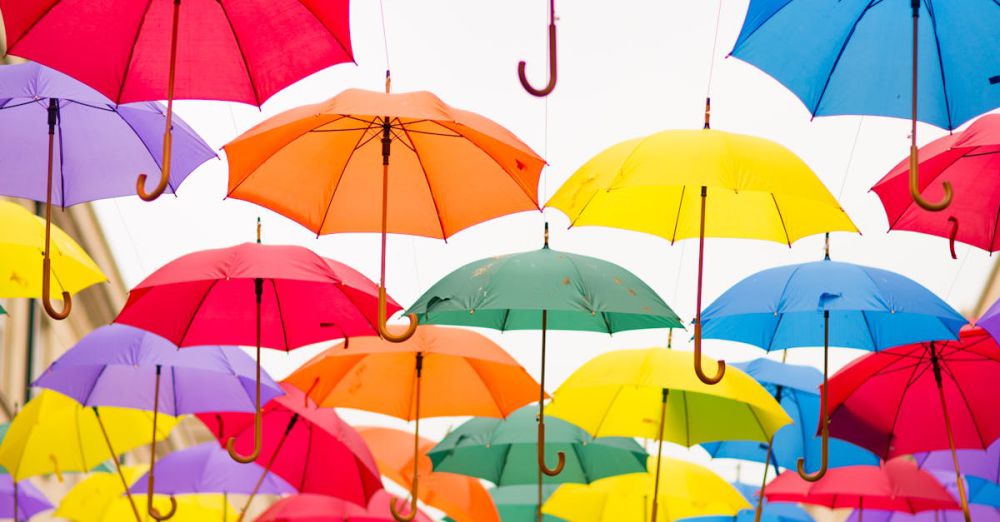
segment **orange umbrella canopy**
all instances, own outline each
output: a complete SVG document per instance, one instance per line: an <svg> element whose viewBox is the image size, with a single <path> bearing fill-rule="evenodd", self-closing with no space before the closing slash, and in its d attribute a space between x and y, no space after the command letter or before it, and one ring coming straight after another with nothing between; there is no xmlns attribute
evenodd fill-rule
<svg viewBox="0 0 1000 522"><path fill-rule="evenodd" d="M445 239L466 227L510 213L538 209L537 187L544 160L508 130L483 116L450 107L428 91L395 94L349 89L326 101L293 109L264 121L225 146L230 170L228 196L259 204L293 219L319 235L343 232L381 232L382 161L390 161L387 232Z"/></svg>
<svg viewBox="0 0 1000 522"><path fill-rule="evenodd" d="M409 421L416 419L416 365L417 353L422 356L421 400L419 417L462 416L504 417L537 398L539 384L503 349L481 334L468 330L427 325L421 325L411 338L401 343L390 342L376 337L360 337L351 339L347 348L341 343L323 351L289 376L285 381L304 391L321 407L346 407L386 414Z"/></svg>
<svg viewBox="0 0 1000 522"><path fill-rule="evenodd" d="M435 446L435 442L421 437L419 443L418 480L423 485L418 498L428 505L439 509L458 522L500 522L500 517L489 493L476 478L450 473L432 471L432 463L426 452ZM400 485L409 487L413 477L413 441L411 433L390 428L360 427L356 429L371 449L380 472L387 478Z"/></svg>

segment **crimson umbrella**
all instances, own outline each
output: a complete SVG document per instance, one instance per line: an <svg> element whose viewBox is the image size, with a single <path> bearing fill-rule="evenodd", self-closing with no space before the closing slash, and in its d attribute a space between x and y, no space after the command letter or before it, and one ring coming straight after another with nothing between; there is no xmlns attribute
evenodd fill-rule
<svg viewBox="0 0 1000 522"><path fill-rule="evenodd" d="M1000 225L1000 184L990 181L990 177L1000 174L1000 114L990 114L975 120L965 131L941 137L920 149L919 188L931 197L937 196L930 191L940 192L938 180L954 186L953 203L944 211L929 211L915 204L909 193L909 158L904 159L870 189L878 195L886 212L890 230L905 230L949 238L952 258L957 258L954 243L958 241L992 252L999 251L998 230Z"/></svg>
<svg viewBox="0 0 1000 522"><path fill-rule="evenodd" d="M7 53L37 61L67 74L95 88L117 104L167 99L166 124L163 141L163 164L160 181L151 193L145 191L146 174L140 175L136 186L139 196L148 201L155 199L166 189L170 168L172 105L174 99L215 99L260 105L279 90L325 67L353 60L349 23L349 0L187 0L160 1L110 0L0 0L7 40Z"/></svg>
<svg viewBox="0 0 1000 522"><path fill-rule="evenodd" d="M366 508L332 497L313 494L300 494L286 497L273 504L270 508L257 518L255 522L375 522L392 521L388 505L395 497L381 489L374 496ZM419 512L415 522L433 522L425 514Z"/></svg>
<svg viewBox="0 0 1000 522"><path fill-rule="evenodd" d="M382 489L380 475L372 454L359 434L339 417L333 409L320 409L301 391L291 385L281 384L287 394L274 399L263 408L264 443L256 460L264 469L241 514L241 519L264 478L271 472L284 479L301 493L313 493L341 499L360 506L366 505L376 491ZM251 448L259 438L254 432L255 416L245 413L210 413L196 415L220 442L236 440L235 446L245 451Z"/></svg>
<svg viewBox="0 0 1000 522"><path fill-rule="evenodd" d="M262 346L287 351L329 339L376 335L379 287L347 265L320 256L306 248L297 246L264 245L259 242L197 252L180 257L162 267L133 288L123 309L115 321L147 330L167 339L181 348L204 345L255 345L257 350L256 443L249 454L237 454L231 440L228 447L231 457L241 462L250 462L258 457L260 449L260 351ZM388 305L391 314L401 308L391 299Z"/></svg>
<svg viewBox="0 0 1000 522"><path fill-rule="evenodd" d="M853 508L857 510L859 522L864 510L893 511L912 513L943 510L959 510L960 506L944 487L929 473L921 470L911 461L904 459L896 459L879 466L852 466L830 469L820 481L812 482L803 479L794 471L785 471L765 487L764 495L769 502L794 502L836 508Z"/></svg>
<svg viewBox="0 0 1000 522"><path fill-rule="evenodd" d="M949 449L958 484L959 495L966 520L970 520L967 496L955 448L984 449L1000 437L1000 396L992 392L1000 378L1000 346L983 328L966 327L962 330L959 341L920 343L897 347L860 358L837 373L829 380L829 430L832 436L846 440L868 449L884 459L931 450Z"/></svg>

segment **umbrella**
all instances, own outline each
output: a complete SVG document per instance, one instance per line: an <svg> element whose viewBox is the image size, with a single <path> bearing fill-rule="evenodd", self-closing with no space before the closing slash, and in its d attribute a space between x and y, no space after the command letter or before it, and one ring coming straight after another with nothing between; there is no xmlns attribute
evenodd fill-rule
<svg viewBox="0 0 1000 522"><path fill-rule="evenodd" d="M17 483L8 475L0 473L0 519L27 520L39 513L54 508L51 503L39 489L29 482L25 481Z"/></svg>
<svg viewBox="0 0 1000 522"><path fill-rule="evenodd" d="M318 2L299 0L272 0L188 2L182 14L181 1L138 3L126 0L98 2L45 0L28 5L18 0L0 0L6 31L7 52L53 67L93 87L116 103L167 99L160 182L150 194L145 191L146 174L140 175L136 185L137 192L145 201L156 199L167 187L170 174L174 99L214 99L259 105L279 90L322 68L353 60L349 24L349 0Z"/></svg>
<svg viewBox="0 0 1000 522"><path fill-rule="evenodd" d="M956 455L965 478L976 477L982 478L994 483L1000 483L1000 442L993 442L986 450L964 449L956 449ZM954 466L950 449L913 454L913 458L921 468L931 471L952 471Z"/></svg>
<svg viewBox="0 0 1000 522"><path fill-rule="evenodd" d="M977 522L1000 522L1000 506L998 496L998 486L994 483L975 477L965 476L969 492L969 510L973 520ZM963 512L954 510L926 511L916 514L911 514L889 511L867 511L863 513L855 512L848 518L846 522L860 522L858 518L863 517L866 522L961 522L965 519ZM959 496L953 472L930 471L932 475L940 481L953 496Z"/></svg>
<svg viewBox="0 0 1000 522"><path fill-rule="evenodd" d="M221 493L223 501L222 505L224 513L228 513L228 494L250 494L254 489L257 479L262 473L265 477L258 488L258 493L270 495L282 495L296 493L295 489L279 476L266 472L256 463L241 464L233 461L218 444L208 442L173 452L156 463L154 468L159 476L152 492L174 496L180 495ZM147 477L143 474L130 489L131 493L149 493Z"/></svg>
<svg viewBox="0 0 1000 522"><path fill-rule="evenodd" d="M773 503L764 505L760 515L757 515L757 510L749 509L740 510L735 516L708 516L685 519L685 522L808 522L814 522L813 517L803 509L795 505L780 503ZM740 492L748 502L755 502L759 500L758 487L740 482L736 482L731 485Z"/></svg>
<svg viewBox="0 0 1000 522"><path fill-rule="evenodd" d="M576 484L563 484L549 498L542 509L544 513L575 522L642 522L659 519L667 522L707 515L735 515L739 510L752 507L739 492L707 468L678 459L664 458L662 466L656 461L651 462L651 467L663 468L667 471L657 480L649 473L634 473L602 479L588 485ZM663 489L663 502L657 503L655 489Z"/></svg>
<svg viewBox="0 0 1000 522"><path fill-rule="evenodd" d="M1000 6L988 1L933 2L926 0L875 2L857 0L838 2L810 2L802 0L752 0L742 30L730 55L747 62L775 78L794 93L814 116L848 114L885 116L911 119L911 145L909 165L909 188L911 196L923 209L935 211L945 209L953 199L950 182L932 192L944 198L933 204L921 195L931 181L918 178L917 119L951 130L975 116L1000 106L1000 45L993 29L1000 24ZM913 61L900 59L910 53ZM918 55L923 62L918 73Z"/></svg>
<svg viewBox="0 0 1000 522"><path fill-rule="evenodd" d="M919 168L923 186L937 180L943 180L955 187L955 201L948 212L929 212L916 205L906 192L909 172L908 160L903 160L870 189L878 195L886 212L890 230L909 230L948 238L952 257L957 258L954 241L960 241L991 252L997 251L1000 247L996 240L999 217L996 210L1000 205L1000 190L993 184L983 183L982 173L1000 172L1000 114L988 114L974 121L966 130L940 138L921 148Z"/></svg>
<svg viewBox="0 0 1000 522"><path fill-rule="evenodd" d="M62 473L70 471L90 471L108 458L114 463L123 484L128 483L120 469L117 458L121 454L148 443L148 435L152 428L152 416L146 411L111 407L87 408L71 398L51 390L43 390L26 404L11 424L0 446L0 465L9 471L14 481L51 472L61 479ZM161 440L166 438L179 419L165 415L154 438ZM129 500L136 519L141 519L130 495ZM65 444L64 440L75 440L78 444Z"/></svg>
<svg viewBox="0 0 1000 522"><path fill-rule="evenodd" d="M981 327L991 334L995 339L1000 338L1000 299L991 305L974 324Z"/></svg>
<svg viewBox="0 0 1000 522"><path fill-rule="evenodd" d="M836 437L853 442L872 451L884 459L930 450L949 449L963 509L969 521L968 498L963 484L956 448L984 449L1000 437L1000 423L995 419L1000 403L988 390L1000 377L1000 347L987 332L980 328L962 329L960 341L920 343L897 347L858 359L835 375L830 381L828 389L830 400L827 412L830 419L830 432Z"/></svg>
<svg viewBox="0 0 1000 522"><path fill-rule="evenodd" d="M794 472L788 471L780 475L765 488L765 496L769 502L795 502L832 508L854 508L861 512L868 510L895 511L910 513L937 510L959 510L960 506L946 489L930 474L917 468L915 464L904 459L895 459L880 466L850 466L832 469L821 479L815 482L806 480Z"/></svg>
<svg viewBox="0 0 1000 522"><path fill-rule="evenodd" d="M392 504L402 500L383 489L376 492L369 501L367 507L368 515L378 521L393 521L392 510ZM414 522L435 522L427 514L418 509L415 517ZM370 522L366 518L366 522ZM348 522L354 522L349 520Z"/></svg>
<svg viewBox="0 0 1000 522"><path fill-rule="evenodd" d="M256 519L256 522L376 522L393 520L388 514L388 509L382 510L375 506L364 507L336 498L323 495L307 494L298 494L281 499ZM384 500L386 505L395 498L381 489L373 498L373 502ZM430 518L420 512L415 519L419 522L431 522Z"/></svg>
<svg viewBox="0 0 1000 522"><path fill-rule="evenodd" d="M374 337L357 339L350 343L350 349L336 345L318 355L290 375L285 381L303 390L321 407L348 407L390 415L409 421L414 419L413 449L409 463L415 468L409 476L421 477L417 470L420 443L419 424L421 418L468 415L504 417L530 401L538 385L522 367L499 346L480 334L465 330L426 325L418 328L412 337L400 343L393 342ZM411 498L418 499L418 480L406 479L405 484L411 484Z"/></svg>
<svg viewBox="0 0 1000 522"><path fill-rule="evenodd" d="M132 289L127 302L115 321L147 330L163 337L179 347L219 344L256 345L257 373L255 441L247 455L237 453L232 442L228 443L229 452L234 459L244 463L256 460L261 447L260 434L261 383L260 352L262 346L288 351L310 344L339 337L374 335L376 290L371 281L347 265L321 257L305 247L260 244L260 229L258 224L258 243L246 243L227 248L200 251L180 257L160 268Z"/></svg>
<svg viewBox="0 0 1000 522"><path fill-rule="evenodd" d="M510 485L495 487L489 490L498 511L503 522L536 522L539 507L534 485ZM560 484L544 484L543 489L543 501L549 498L554 491L558 488ZM542 522L561 522L559 518L549 515L543 515Z"/></svg>
<svg viewBox="0 0 1000 522"><path fill-rule="evenodd" d="M207 346L192 350L180 350L164 338L137 328L120 324L113 324L95 330L51 364L33 385L54 390L71 397L85 406L113 406L153 411L153 433L157 431L157 418L160 410L170 416L217 411L254 411L255 406L250 391L254 377L254 362L245 354L231 347ZM264 373L263 378L263 402L268 401L284 392ZM147 509L152 509L154 473L149 473ZM154 436L150 444L150 466L155 464L156 446ZM156 519L170 518L172 511L165 515L150 513Z"/></svg>
<svg viewBox="0 0 1000 522"><path fill-rule="evenodd" d="M36 63L25 63L0 68L0 141L6 148L0 152L0 190L4 195L26 198L45 203L46 240L42 258L42 279L45 289L49 287L50 269L49 242L52 205L67 206L99 199L129 195L132 190L136 170L155 172L159 170L161 157L152 152L155 128L164 124L163 107L157 103L117 105L98 92L70 77ZM171 191L181 184L194 169L215 155L212 149L179 118L176 122L178 137L176 166L168 184ZM64 319L70 312L72 303L69 293L63 292L64 310L58 311L51 305L49 292L42 292L43 307L54 319Z"/></svg>
<svg viewBox="0 0 1000 522"><path fill-rule="evenodd" d="M486 327L503 331L541 329L541 372L539 394L537 461L539 469L546 475L558 475L565 466L565 454L559 451L557 465L550 469L545 462L545 426L544 421L546 338L548 329L605 332L609 334L626 330L682 327L679 319L670 307L642 280L624 268L601 259L553 250L548 246L548 226L546 222L543 247L538 250L492 257L470 263L452 272L431 286L407 311L417 315L423 323Z"/></svg>
<svg viewBox="0 0 1000 522"><path fill-rule="evenodd" d="M745 363L732 364L756 379L771 393L793 420L792 424L779 430L769 445L746 441L725 441L702 444L703 448L714 458L729 458L755 461L766 464L760 491L768 480L767 472L772 463L779 474L781 467L794 468L799 457L804 459L806 465L812 468L816 460L821 458L822 442L815 434L814 426L819 425L820 399L817 389L822 379L821 373L812 367L780 363L761 357ZM828 458L829 468L850 465L878 465L878 457L852 444L839 440L829 441L831 447ZM757 494L757 511L763 510L763 497Z"/></svg>
<svg viewBox="0 0 1000 522"><path fill-rule="evenodd" d="M369 450L360 436L331 409L320 409L300 391L289 385L281 385L287 394L271 400L263 409L263 447L256 460L264 468L241 514L241 518L270 471L285 480L301 493L316 493L340 498L359 505L366 505L373 493L382 487L377 467ZM255 415L235 412L226 413L197 414L198 418L205 424L220 443L246 449L262 439L256 433ZM231 439L236 443L223 442Z"/></svg>
<svg viewBox="0 0 1000 522"><path fill-rule="evenodd" d="M431 462L426 452L434 446L435 442L422 438L418 439L419 459L415 459L410 447L412 438L408 432L389 428L361 427L357 431L372 450L380 472L394 482L404 486L416 481L412 470L416 470L416 476L424 485L420 498L428 505L439 509L456 520L472 522L500 522L500 518L489 494L477 479L457 474L433 471ZM390 510L395 512L396 499L390 501ZM412 497L411 509L416 507L416 497Z"/></svg>
<svg viewBox="0 0 1000 522"><path fill-rule="evenodd" d="M955 339L967 320L943 301L921 285L901 275L885 270L830 260L828 255L822 261L772 268L747 277L725 292L704 311L704 338L729 340L750 344L769 351L811 346L824 346L824 385L828 378L829 345L875 351L906 343L943 339ZM829 441L827 397L822 395L824 418L819 424L822 440L820 469L812 474L807 474L804 460L799 459L797 468L804 479L817 480L823 476L829 464Z"/></svg>
<svg viewBox="0 0 1000 522"><path fill-rule="evenodd" d="M58 227L52 228L48 223L18 204L8 201L0 201L0 222L5 223L0 232L0 246L5 254L0 259L0 296L16 298L43 298L43 304L48 304L47 297L52 283L56 292L61 292L65 302L69 303L70 295L90 286L108 280L96 264L77 243ZM37 269L38 258L47 256L49 260L42 272Z"/></svg>
<svg viewBox="0 0 1000 522"><path fill-rule="evenodd" d="M522 60L518 64L518 74L521 85L530 94L537 97L546 97L553 91L557 81L557 58L556 35L556 19L554 4L554 0L549 0L548 52L549 56L548 82L545 87L539 89L532 86L528 80L526 74L526 62Z"/></svg>
<svg viewBox="0 0 1000 522"><path fill-rule="evenodd" d="M667 440L690 447L703 442L723 440L771 440L775 432L792 421L772 395L751 377L739 371L731 372L730 377L714 385L705 383L688 372L694 353L660 348L612 351L595 357L576 370L555 392L551 408L552 415L574 423L595 436L624 436L641 437L658 441L656 464L660 462L663 441ZM652 501L652 521L657 520L660 470L656 467ZM701 514L726 514L709 512Z"/></svg>
<svg viewBox="0 0 1000 522"><path fill-rule="evenodd" d="M765 139L708 129L707 121L705 129L665 131L620 143L607 149L590 160L567 180L546 205L559 209L570 218L571 226L607 226L654 234L673 242L679 239L699 237L699 249L696 306L694 325L694 368L700 379L709 384L720 382L725 372L725 361L718 361L715 376L706 375L701 364L702 342L702 286L705 237L748 238L791 244L803 237L831 231L858 231L850 219L827 189L807 165L792 152L780 145ZM709 190L712 195L712 205L708 204Z"/></svg>
<svg viewBox="0 0 1000 522"><path fill-rule="evenodd" d="M295 220L318 235L345 232L381 232L379 335L396 343L412 335L416 325L414 316L401 336L385 329L386 311L384 305L387 232L445 239L469 226L510 213L538 209L537 186L544 160L505 128L477 114L451 107L429 92L390 94L387 70L386 93L350 89L322 103L291 109L254 127L225 146L230 169L228 196L256 203ZM393 162L392 185L390 189L390 158Z"/></svg>

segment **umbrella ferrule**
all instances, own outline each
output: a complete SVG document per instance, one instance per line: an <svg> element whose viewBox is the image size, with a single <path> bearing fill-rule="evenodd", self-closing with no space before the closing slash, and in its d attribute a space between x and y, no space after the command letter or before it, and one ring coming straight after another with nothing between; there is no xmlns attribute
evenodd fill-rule
<svg viewBox="0 0 1000 522"><path fill-rule="evenodd" d="M921 0L911 0L911 5L913 16L914 18L919 17L919 13L921 2Z"/></svg>
<svg viewBox="0 0 1000 522"><path fill-rule="evenodd" d="M290 419L286 427L284 434L287 437L291 432L297 422L299 418L299 414L295 413Z"/></svg>
<svg viewBox="0 0 1000 522"><path fill-rule="evenodd" d="M382 137L381 141L382 147L383 165L389 165L389 161L391 144L392 139L391 134L391 121L388 116L384 116L382 126Z"/></svg>
<svg viewBox="0 0 1000 522"><path fill-rule="evenodd" d="M263 278L254 278L256 304L262 304L263 286L264 282Z"/></svg>
<svg viewBox="0 0 1000 522"><path fill-rule="evenodd" d="M937 385L941 388L943 381L940 360L937 351L935 343L933 340L930 344L930 358L935 379Z"/></svg>
<svg viewBox="0 0 1000 522"><path fill-rule="evenodd" d="M422 352L417 352L416 357L416 366L415 364L417 378L420 378L422 373L423 363L424 357Z"/></svg>
<svg viewBox="0 0 1000 522"><path fill-rule="evenodd" d="M707 197L707 186L702 186L701 189L701 197L703 198Z"/></svg>
<svg viewBox="0 0 1000 522"><path fill-rule="evenodd" d="M55 128L58 122L59 108L59 102L58 98L49 98L49 104L47 110L48 119L47 120L50 135L55 135Z"/></svg>

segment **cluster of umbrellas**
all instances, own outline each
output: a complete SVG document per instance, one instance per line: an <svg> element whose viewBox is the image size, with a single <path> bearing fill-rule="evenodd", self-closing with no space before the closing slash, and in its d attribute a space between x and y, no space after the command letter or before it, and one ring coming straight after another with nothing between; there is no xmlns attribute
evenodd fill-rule
<svg viewBox="0 0 1000 522"><path fill-rule="evenodd" d="M27 478L87 472L55 512L72 520L244 520L256 495L282 496L258 521L429 520L420 502L460 521L529 520L811 520L795 503L854 509L856 519L903 521L900 515L1000 519L997 399L983 391L1000 376L1000 303L974 325L919 283L894 272L830 259L829 233L859 230L804 160L774 141L712 129L708 101L703 129L666 130L613 145L586 162L543 204L567 214L572 226L602 226L653 234L670 241L699 238L692 353L672 349L672 331L686 324L651 286L621 265L550 248L547 223L540 249L489 257L462 266L434 283L406 310L386 293L387 234L444 238L490 219L539 208L538 183L546 161L511 132L482 115L451 107L430 92L393 93L388 70L384 93L350 88L326 101L291 109L255 126L223 146L230 171L227 195L268 208L320 235L359 232L380 234L380 281L304 247L262 243L259 223L257 241L183 255L156 270L132 289L114 324L93 330L32 383L42 389L2 431L0 516L22 521L53 506ZM172 109L174 99L214 99L259 105L286 86L327 66L353 61L347 1L92 2L0 0L9 52L35 62L0 68L1 194L45 203L44 220L13 203L1 203L0 298L38 298L54 320L69 317L73 294L106 279L92 259L52 222L51 208L136 193L147 202L175 189L215 152ZM917 120L951 130L1000 105L1000 5L986 0L843 1L753 0L731 55L763 69L797 95L814 115L869 114L912 119L911 154L874 186L893 228L943 236L995 251L1000 192L975 180L1000 168L1000 119L986 114L961 131L917 149ZM754 273L702 307L705 238L745 238L791 244L819 233L828 237L825 259ZM667 328L668 346L610 351L585 362L549 396L545 384L548 330L607 333ZM823 372L766 359L730 365L702 356L703 341L716 339L756 346L766 351L823 346ZM703 466L662 455L664 443L705 449L712 457L763 462L762 485L730 484ZM541 372L537 383L502 347L469 328L539 331ZM261 349L288 350L340 340L277 384L260 366ZM156 457L157 444L185 416L195 416L217 441ZM414 421L414 432L348 426L334 408L354 408ZM550 0L548 84L540 90L528 83L524 61L518 67L521 83L532 96L549 96L557 82L555 7ZM439 442L420 437L421 418L471 416ZM830 377L830 347L870 351ZM123 466L119 456L148 443L149 467ZM409 492L401 499L384 490L383 476ZM649 455L635 438L656 441L656 455ZM242 509L231 504L231 495L247 496ZM387 324L400 311L408 325ZM254 360L236 347L255 346Z"/></svg>

